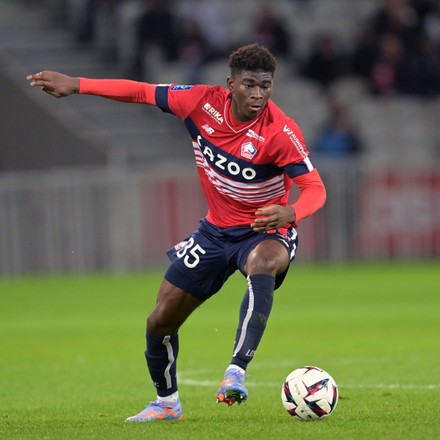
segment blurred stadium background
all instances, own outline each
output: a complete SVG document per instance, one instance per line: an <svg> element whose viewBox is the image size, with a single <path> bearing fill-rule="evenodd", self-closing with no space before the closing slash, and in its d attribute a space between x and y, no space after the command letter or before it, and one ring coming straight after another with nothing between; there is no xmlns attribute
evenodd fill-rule
<svg viewBox="0 0 440 440"><path fill-rule="evenodd" d="M25 75L45 69L58 70L74 76L124 77L134 45L134 21L145 5L139 0L89 2L85 0L0 0L0 276L36 273L77 273L95 271L125 271L159 266L165 263L165 250L193 230L206 209L196 174L190 141L180 121L153 108L123 104L86 96L56 100L29 87ZM331 93L345 102L363 146L361 153L347 157L329 157L310 150L328 188L328 201L324 211L300 224L300 260L341 261L384 259L434 259L440 257L440 96L400 95L382 96L372 95L364 81L352 75L345 75L332 82ZM316 36L324 30L337 37L342 45L349 46L362 22L382 3L378 0L274 0L269 3L294 31L296 61L308 53ZM309 144L327 117L328 91L297 71L295 61L281 58L275 82L274 99L286 112L297 120ZM224 12L225 34L230 45L251 42L251 24L260 2L252 1L212 0ZM186 60L168 61L149 51L150 75L144 79L150 82L186 82L187 74ZM208 62L200 72L202 82L223 84L228 71L225 57ZM86 8L93 3L94 37L81 35Z"/></svg>

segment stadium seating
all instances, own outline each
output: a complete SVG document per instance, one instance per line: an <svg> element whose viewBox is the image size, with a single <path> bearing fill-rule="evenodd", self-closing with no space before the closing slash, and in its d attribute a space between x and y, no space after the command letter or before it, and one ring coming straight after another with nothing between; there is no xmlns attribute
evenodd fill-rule
<svg viewBox="0 0 440 440"><path fill-rule="evenodd" d="M3 64L7 64L13 77L21 76L44 67L65 72L69 74L97 77L117 77L123 75L124 56L133 40L128 31L142 6L140 0L129 0L122 16L118 16L112 21L102 19L97 21L98 44L82 46L75 43L68 28L74 18L64 16L75 9L72 5L80 3L67 0L56 2L49 0L36 2L22 1L1 3L0 53ZM428 102L418 99L395 97L391 99L377 99L369 95L364 84L356 78L347 77L334 83L332 91L346 102L363 139L371 162L401 160L430 161L438 155L439 143L438 117L440 108L438 101ZM175 141L183 132L180 124L172 118L165 118L155 109L104 102L91 98L85 108L83 100L71 100L68 106L58 107L59 122L77 120L81 126L83 135L99 140L107 149L112 159L130 164L157 164L171 156L177 160L190 161L191 151ZM344 44L349 44L356 27L376 6L375 2L354 2L350 0L310 0L307 7L302 2L290 0L274 0L271 4L280 12L293 31L296 48L300 54L306 52L317 32L330 31L339 37ZM304 132L306 140L310 140L326 116L325 101L320 89L313 83L295 75L293 67L281 62L276 78L274 98L286 112L298 121ZM230 41L246 41L254 14L258 9L254 0L224 0ZM185 78L182 64L165 62L156 56L153 82L184 82ZM224 84L227 71L225 59L209 63L203 72L205 82ZM109 25L115 30L115 48L121 55L118 62L110 62L105 56L105 44L101 44L110 33Z"/></svg>

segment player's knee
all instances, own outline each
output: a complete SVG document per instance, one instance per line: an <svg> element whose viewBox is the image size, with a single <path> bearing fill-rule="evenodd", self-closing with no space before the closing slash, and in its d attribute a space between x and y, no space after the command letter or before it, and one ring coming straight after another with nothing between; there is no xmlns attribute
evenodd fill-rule
<svg viewBox="0 0 440 440"><path fill-rule="evenodd" d="M288 257L283 248L282 251L284 252L269 252L268 249L256 248L249 255L246 265L246 270L247 274L253 274L262 273L274 276L284 271L288 265Z"/></svg>
<svg viewBox="0 0 440 440"><path fill-rule="evenodd" d="M279 262L277 258L260 257L253 260L249 267L249 274L266 274L274 276L278 273L279 269Z"/></svg>
<svg viewBox="0 0 440 440"><path fill-rule="evenodd" d="M161 335L168 335L173 333L178 330L172 321L170 321L164 313L160 313L156 310L154 310L147 319L147 331L152 334Z"/></svg>

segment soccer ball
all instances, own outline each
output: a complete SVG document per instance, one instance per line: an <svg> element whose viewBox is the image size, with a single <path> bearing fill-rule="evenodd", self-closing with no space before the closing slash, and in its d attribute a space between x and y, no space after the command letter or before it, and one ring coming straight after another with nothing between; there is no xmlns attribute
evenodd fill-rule
<svg viewBox="0 0 440 440"><path fill-rule="evenodd" d="M306 366L292 371L287 377L283 383L281 391L281 397L284 407L290 415L296 419L303 420L320 420L330 415L336 407L338 400L338 388L336 383L332 377L325 371L315 366Z"/></svg>

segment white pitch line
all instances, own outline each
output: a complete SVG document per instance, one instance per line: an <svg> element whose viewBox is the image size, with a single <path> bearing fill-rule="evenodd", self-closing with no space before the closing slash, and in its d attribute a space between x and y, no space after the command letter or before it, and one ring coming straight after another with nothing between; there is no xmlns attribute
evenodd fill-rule
<svg viewBox="0 0 440 440"><path fill-rule="evenodd" d="M404 389L412 390L410 389L419 390L433 390L440 389L440 384L365 384L355 384L347 385L338 383L339 389L399 389L406 390ZM220 383L219 381L201 380L182 378L178 378L178 383L184 385L204 387L217 387ZM258 382L246 381L246 385L251 387L255 386L276 388L281 387L281 383L269 382Z"/></svg>
<svg viewBox="0 0 440 440"><path fill-rule="evenodd" d="M363 389L405 389L426 390L434 390L440 388L440 384L355 384L353 385L340 385L340 388Z"/></svg>

